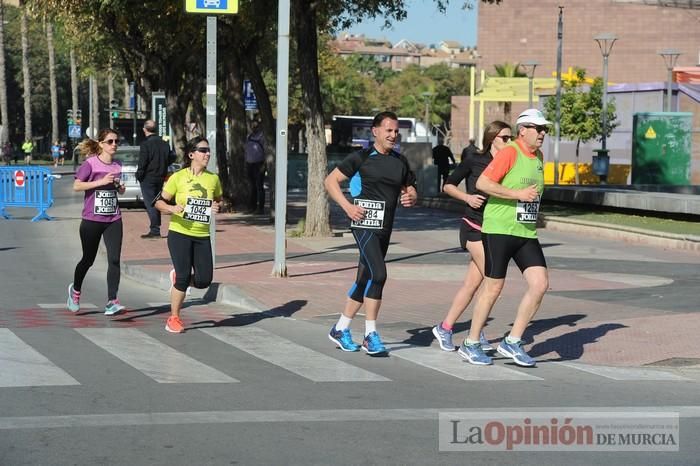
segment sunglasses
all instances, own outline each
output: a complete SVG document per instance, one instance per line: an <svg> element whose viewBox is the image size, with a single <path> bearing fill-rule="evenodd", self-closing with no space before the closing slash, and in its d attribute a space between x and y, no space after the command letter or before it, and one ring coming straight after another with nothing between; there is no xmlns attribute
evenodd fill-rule
<svg viewBox="0 0 700 466"><path fill-rule="evenodd" d="M509 141L513 139L513 136L509 135L497 135L504 143L508 143Z"/></svg>
<svg viewBox="0 0 700 466"><path fill-rule="evenodd" d="M118 139L106 139L100 142L104 143L108 145L112 145L113 144L118 145L119 143Z"/></svg>
<svg viewBox="0 0 700 466"><path fill-rule="evenodd" d="M205 153L209 153L210 152L210 148L208 147L197 147L196 149L195 147L195 152Z"/></svg>
<svg viewBox="0 0 700 466"><path fill-rule="evenodd" d="M524 127L529 128L533 128L535 129L537 133L539 133L543 131L546 133L548 133L549 129L549 127L544 125L524 125Z"/></svg>

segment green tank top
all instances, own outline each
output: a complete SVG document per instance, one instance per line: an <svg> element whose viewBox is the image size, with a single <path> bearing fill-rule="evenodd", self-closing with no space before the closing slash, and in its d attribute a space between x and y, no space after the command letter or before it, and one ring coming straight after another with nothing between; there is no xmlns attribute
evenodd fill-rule
<svg viewBox="0 0 700 466"><path fill-rule="evenodd" d="M544 181L542 155L538 150L535 158L526 157L516 142L509 142L508 146L514 147L517 154L514 165L501 181L502 186L512 189L520 189L536 184L540 196L533 202L522 202L518 200L504 199L492 196L488 200L484 213L484 221L482 227L482 233L501 234L527 238L537 238L536 225L540 202L540 198L543 191Z"/></svg>

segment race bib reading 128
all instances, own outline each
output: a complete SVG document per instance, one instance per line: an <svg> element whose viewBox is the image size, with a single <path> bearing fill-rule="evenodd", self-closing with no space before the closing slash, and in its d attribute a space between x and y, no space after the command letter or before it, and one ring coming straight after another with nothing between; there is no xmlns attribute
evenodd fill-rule
<svg viewBox="0 0 700 466"><path fill-rule="evenodd" d="M540 203L540 198L538 197L535 201L531 202L526 202L518 201L516 205L516 221L520 223L536 223L538 215Z"/></svg>
<svg viewBox="0 0 700 466"><path fill-rule="evenodd" d="M214 200L208 199L188 197L186 203L183 213L183 219L210 225L211 217L211 211Z"/></svg>
<svg viewBox="0 0 700 466"><path fill-rule="evenodd" d="M98 215L102 215L109 216L117 214L118 210L117 192L113 190L96 190L95 193L93 214Z"/></svg>
<svg viewBox="0 0 700 466"><path fill-rule="evenodd" d="M359 206L365 209L365 214L364 218L358 221L352 221L351 226L356 227L372 229L382 229L383 227L385 208L385 201L378 201L358 199L354 199L354 204Z"/></svg>

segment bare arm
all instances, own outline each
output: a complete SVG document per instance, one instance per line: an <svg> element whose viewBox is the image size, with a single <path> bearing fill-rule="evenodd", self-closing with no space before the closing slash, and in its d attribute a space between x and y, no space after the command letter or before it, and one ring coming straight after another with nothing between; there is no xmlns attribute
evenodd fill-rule
<svg viewBox="0 0 700 466"><path fill-rule="evenodd" d="M358 221L365 217L365 209L350 203L342 192L340 184L348 179L337 167L324 179L324 185L329 195L345 212L348 217L353 220Z"/></svg>
<svg viewBox="0 0 700 466"><path fill-rule="evenodd" d="M444 184L443 191L452 197L463 202L467 204L471 207L476 209L480 208L484 204L486 197L480 194L468 194L460 189L456 186L451 184Z"/></svg>
<svg viewBox="0 0 700 466"><path fill-rule="evenodd" d="M537 185L532 185L525 188L516 190L507 188L496 182L490 179L486 176L482 174L477 180L476 185L477 189L491 196L498 197L497 198L519 200L525 202L531 202L537 199L539 195L537 188Z"/></svg>
<svg viewBox="0 0 700 466"><path fill-rule="evenodd" d="M83 181L76 179L73 185L73 190L78 192L98 188L98 187L113 184L114 180L114 174L110 173L101 178L97 180L91 181Z"/></svg>
<svg viewBox="0 0 700 466"><path fill-rule="evenodd" d="M400 201L402 206L407 207L411 207L415 205L418 197L417 192L414 186L410 185L402 188L401 192Z"/></svg>
<svg viewBox="0 0 700 466"><path fill-rule="evenodd" d="M176 204L171 205L167 202L173 200L174 196L164 191L162 191L159 198L153 206L159 211L166 214L171 214L181 212L184 210L184 207ZM217 210L218 212L218 205Z"/></svg>

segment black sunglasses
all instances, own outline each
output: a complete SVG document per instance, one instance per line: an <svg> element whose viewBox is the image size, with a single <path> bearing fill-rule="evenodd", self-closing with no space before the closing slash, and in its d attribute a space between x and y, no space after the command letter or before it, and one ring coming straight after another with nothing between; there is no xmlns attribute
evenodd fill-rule
<svg viewBox="0 0 700 466"><path fill-rule="evenodd" d="M109 145L115 144L118 145L119 143L118 139L106 139L102 141L100 142L102 142Z"/></svg>
<svg viewBox="0 0 700 466"><path fill-rule="evenodd" d="M544 125L523 125L524 127L529 128L533 128L535 129L537 133L539 133L543 131L546 133L548 133L549 129L549 127Z"/></svg>
<svg viewBox="0 0 700 466"><path fill-rule="evenodd" d="M208 147L196 147L195 150L197 152L204 153L208 153L210 152L210 148Z"/></svg>
<svg viewBox="0 0 700 466"><path fill-rule="evenodd" d="M501 138L504 143L508 143L509 141L513 139L513 136L509 135L497 135L497 137Z"/></svg>

